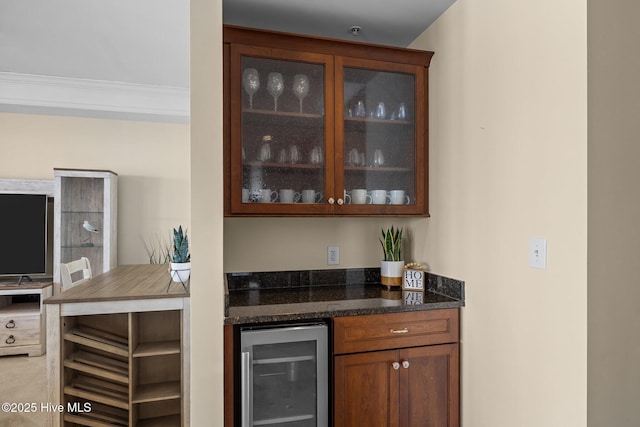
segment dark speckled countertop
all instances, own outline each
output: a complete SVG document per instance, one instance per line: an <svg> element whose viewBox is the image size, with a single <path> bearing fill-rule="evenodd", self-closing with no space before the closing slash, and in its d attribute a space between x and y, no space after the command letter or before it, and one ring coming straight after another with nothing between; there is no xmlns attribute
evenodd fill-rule
<svg viewBox="0 0 640 427"><path fill-rule="evenodd" d="M390 290L380 284L379 268L360 268L354 269L313 270L247 273L227 273L225 284L225 324L237 324L260 323L369 314L451 308L464 306L464 282L426 272L426 288L424 292L414 291Z"/></svg>

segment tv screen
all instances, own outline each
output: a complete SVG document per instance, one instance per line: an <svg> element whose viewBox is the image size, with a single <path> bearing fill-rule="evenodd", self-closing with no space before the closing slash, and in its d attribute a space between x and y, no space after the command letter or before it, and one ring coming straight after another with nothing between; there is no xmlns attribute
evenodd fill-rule
<svg viewBox="0 0 640 427"><path fill-rule="evenodd" d="M0 194L0 234L2 238L2 244L0 244L0 275L14 275L18 276L42 274L46 274L47 248L47 196L36 194Z"/></svg>

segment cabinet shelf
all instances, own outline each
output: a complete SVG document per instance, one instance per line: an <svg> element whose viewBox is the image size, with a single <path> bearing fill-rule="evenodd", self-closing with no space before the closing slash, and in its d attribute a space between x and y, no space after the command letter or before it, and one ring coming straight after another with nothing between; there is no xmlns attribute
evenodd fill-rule
<svg viewBox="0 0 640 427"><path fill-rule="evenodd" d="M313 414L303 415L277 418L261 420L255 420L252 425L270 425L297 422L311 419L315 418Z"/></svg>
<svg viewBox="0 0 640 427"><path fill-rule="evenodd" d="M171 341L164 341L144 343L139 344L133 353L133 358L141 357L145 357L162 355L177 354L181 352L179 340L175 340Z"/></svg>
<svg viewBox="0 0 640 427"><path fill-rule="evenodd" d="M180 381L168 381L166 382L138 385L133 397L132 403L142 403L166 400L177 399L181 398L181 392Z"/></svg>
<svg viewBox="0 0 640 427"><path fill-rule="evenodd" d="M86 413L79 414L67 413L63 416L65 421L79 425L93 427L109 427L120 426L125 427L129 425L128 415L128 411L117 408L109 407L95 402L91 402L91 411Z"/></svg>
<svg viewBox="0 0 640 427"><path fill-rule="evenodd" d="M243 163L243 167L257 167L270 168L287 169L291 170L295 169L302 170L312 170L316 171L324 168L323 164L296 163L295 164L289 163L265 162L253 161Z"/></svg>
<svg viewBox="0 0 640 427"><path fill-rule="evenodd" d="M69 368L105 379L125 384L129 384L128 371L128 364L127 362L83 351L76 351L69 356L64 362L64 366Z"/></svg>
<svg viewBox="0 0 640 427"><path fill-rule="evenodd" d="M61 211L62 214L99 214L101 215L105 213L102 211L90 211L76 210L70 211L72 210L64 210L66 211Z"/></svg>
<svg viewBox="0 0 640 427"><path fill-rule="evenodd" d="M5 316L7 315L12 316L25 316L36 315L40 313L40 302L34 302L32 303L16 303L8 305L4 307L0 307L0 315Z"/></svg>
<svg viewBox="0 0 640 427"><path fill-rule="evenodd" d="M173 427L181 425L181 418L179 414L174 414L165 416L149 418L139 420L137 424L140 427Z"/></svg>
<svg viewBox="0 0 640 427"><path fill-rule="evenodd" d="M127 410L129 409L128 394L128 386L124 385L119 385L114 383L83 375L77 375L71 382L71 384L64 387L64 394L105 404L111 406Z"/></svg>
<svg viewBox="0 0 640 427"><path fill-rule="evenodd" d="M300 113L296 112L287 112L268 110L261 110L243 109L242 111L245 115L249 116L253 115L257 117L262 116L268 116L281 118L302 119L323 119L324 116L320 114Z"/></svg>
<svg viewBox="0 0 640 427"><path fill-rule="evenodd" d="M345 166L344 171L353 173L358 172L363 172L394 173L398 172L407 173L412 173L413 171L412 169L405 167L394 167L388 166L372 167L362 166L358 167L354 166Z"/></svg>
<svg viewBox="0 0 640 427"><path fill-rule="evenodd" d="M345 117L345 125L351 125L356 126L373 123L374 124L380 124L401 125L412 125L413 123L409 121L405 120L378 119L376 118L361 118Z"/></svg>
<svg viewBox="0 0 640 427"><path fill-rule="evenodd" d="M127 339L123 337L95 329L82 326L79 326L66 332L64 335L65 340L110 353L124 357L128 357L128 352Z"/></svg>
<svg viewBox="0 0 640 427"><path fill-rule="evenodd" d="M96 244L92 244L91 246L80 244L72 244L70 245L62 245L61 248L64 249L94 249L92 248L98 249L102 249L103 245Z"/></svg>

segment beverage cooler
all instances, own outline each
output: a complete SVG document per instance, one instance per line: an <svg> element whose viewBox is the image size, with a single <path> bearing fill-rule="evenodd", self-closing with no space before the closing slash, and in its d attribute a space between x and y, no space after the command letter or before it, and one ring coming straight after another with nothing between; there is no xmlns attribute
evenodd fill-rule
<svg viewBox="0 0 640 427"><path fill-rule="evenodd" d="M264 327L244 327L240 329L241 344L241 426L306 427L328 427L328 326L323 322L308 324L295 324Z"/></svg>

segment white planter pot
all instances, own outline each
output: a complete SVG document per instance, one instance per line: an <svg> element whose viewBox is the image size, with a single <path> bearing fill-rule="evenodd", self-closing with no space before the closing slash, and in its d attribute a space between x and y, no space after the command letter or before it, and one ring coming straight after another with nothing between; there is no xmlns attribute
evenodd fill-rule
<svg viewBox="0 0 640 427"><path fill-rule="evenodd" d="M381 261L381 284L391 287L392 286L402 286L402 278L404 267L404 261Z"/></svg>
<svg viewBox="0 0 640 427"><path fill-rule="evenodd" d="M170 265L170 269L171 277L174 282L179 282L184 283L188 280L190 276L191 264L190 262L184 263L175 263L171 262Z"/></svg>

